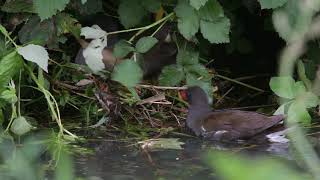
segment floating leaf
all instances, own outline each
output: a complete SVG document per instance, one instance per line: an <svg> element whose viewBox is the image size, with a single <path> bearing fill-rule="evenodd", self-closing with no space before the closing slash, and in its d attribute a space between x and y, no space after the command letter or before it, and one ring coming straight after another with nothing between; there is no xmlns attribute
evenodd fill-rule
<svg viewBox="0 0 320 180"><path fill-rule="evenodd" d="M146 148L150 150L155 150L168 149L179 150L184 149L180 146L184 144L183 142L180 142L178 138L159 138L157 139L151 139L138 142L140 143L142 148Z"/></svg>
<svg viewBox="0 0 320 180"><path fill-rule="evenodd" d="M141 68L140 67L135 61L128 59L115 66L114 72L112 75L112 79L119 82L128 87L133 87L137 85L140 81L142 78L143 73Z"/></svg>
<svg viewBox="0 0 320 180"><path fill-rule="evenodd" d="M136 44L136 48L137 52L141 53L145 53L151 49L158 41L156 38L149 36L145 36L138 40L138 42Z"/></svg>
<svg viewBox="0 0 320 180"><path fill-rule="evenodd" d="M19 48L18 47L17 52L21 55L27 60L35 63L46 72L48 73L48 63L49 57L48 53L44 47L38 45L30 44L29 45L22 47Z"/></svg>
<svg viewBox="0 0 320 180"><path fill-rule="evenodd" d="M32 129L32 127L26 120L23 116L22 116L15 118L10 128L11 131L17 135L21 136L22 135L28 132Z"/></svg>

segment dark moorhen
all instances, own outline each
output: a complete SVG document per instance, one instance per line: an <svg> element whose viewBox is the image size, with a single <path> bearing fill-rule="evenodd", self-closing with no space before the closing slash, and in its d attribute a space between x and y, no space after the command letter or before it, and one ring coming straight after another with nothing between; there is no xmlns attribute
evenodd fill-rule
<svg viewBox="0 0 320 180"><path fill-rule="evenodd" d="M254 136L259 133L277 124L284 119L283 115L268 116L255 112L236 110L223 110L213 111L209 105L208 98L205 92L198 86L194 86L180 92L181 97L185 100L189 102L189 106L186 124L197 136L202 136L207 139L221 141L229 141L241 139L247 139Z"/></svg>

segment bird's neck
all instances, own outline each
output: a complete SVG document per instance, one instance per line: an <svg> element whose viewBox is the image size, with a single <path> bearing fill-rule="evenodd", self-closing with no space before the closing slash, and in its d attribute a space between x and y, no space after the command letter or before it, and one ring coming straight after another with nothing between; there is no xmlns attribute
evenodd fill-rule
<svg viewBox="0 0 320 180"><path fill-rule="evenodd" d="M208 105L191 105L189 108L189 110L187 120L187 126L193 130L196 134L196 135L200 135L201 132L202 120L207 117L209 113L212 112L212 108Z"/></svg>

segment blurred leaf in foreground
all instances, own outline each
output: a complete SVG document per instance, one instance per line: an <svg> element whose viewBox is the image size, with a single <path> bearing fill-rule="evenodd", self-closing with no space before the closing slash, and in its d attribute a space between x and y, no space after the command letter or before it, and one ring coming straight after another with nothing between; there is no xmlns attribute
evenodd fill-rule
<svg viewBox="0 0 320 180"><path fill-rule="evenodd" d="M226 180L271 180L269 179L276 180L300 180L311 179L310 175L300 172L302 171L297 171L291 168L287 165L274 159L270 158L260 158L250 159L237 155L229 153L219 152L210 152L206 158L209 164L220 177Z"/></svg>

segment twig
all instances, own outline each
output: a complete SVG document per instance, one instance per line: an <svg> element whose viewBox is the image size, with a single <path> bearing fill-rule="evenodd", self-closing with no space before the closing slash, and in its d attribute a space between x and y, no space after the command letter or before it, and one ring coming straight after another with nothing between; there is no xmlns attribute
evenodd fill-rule
<svg viewBox="0 0 320 180"><path fill-rule="evenodd" d="M221 78L229 81L243 86L260 92L265 92L265 90L258 88L255 87L250 85L236 80L231 78L227 77L217 74L215 76L219 78Z"/></svg>
<svg viewBox="0 0 320 180"><path fill-rule="evenodd" d="M186 87L175 87L161 86L148 85L144 85L140 84L141 85L138 85L135 87L146 88L160 89L165 90L184 90L188 88Z"/></svg>

